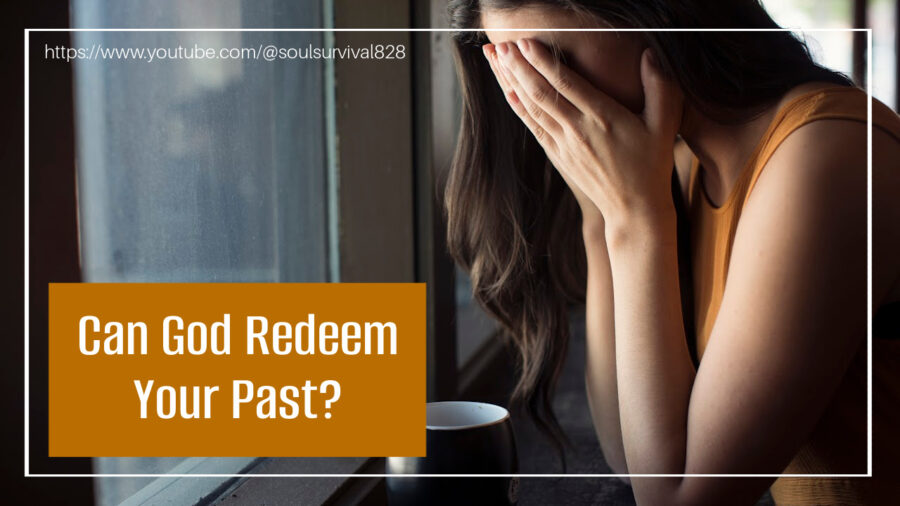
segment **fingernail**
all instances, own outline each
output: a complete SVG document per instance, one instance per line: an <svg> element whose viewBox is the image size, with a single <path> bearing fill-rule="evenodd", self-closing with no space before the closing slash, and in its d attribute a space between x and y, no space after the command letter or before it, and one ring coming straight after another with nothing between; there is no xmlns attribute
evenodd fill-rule
<svg viewBox="0 0 900 506"><path fill-rule="evenodd" d="M530 44L528 40L526 39L521 39L516 43L519 48L523 53L527 53L530 49Z"/></svg>
<svg viewBox="0 0 900 506"><path fill-rule="evenodd" d="M503 42L496 46L497 50L501 56L505 56L508 52L507 42Z"/></svg>

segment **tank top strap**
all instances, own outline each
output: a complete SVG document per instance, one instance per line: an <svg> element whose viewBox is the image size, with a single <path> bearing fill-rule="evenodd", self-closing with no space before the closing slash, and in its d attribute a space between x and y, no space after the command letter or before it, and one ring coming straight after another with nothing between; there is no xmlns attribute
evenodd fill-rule
<svg viewBox="0 0 900 506"><path fill-rule="evenodd" d="M817 120L836 119L856 121L864 123L868 121L867 103L868 95L864 90L856 87L829 87L800 95L783 106L776 115L752 163L752 170L744 192L745 198L752 191L763 169L776 150L789 135L801 127ZM873 128L879 128L900 141L900 117L881 102L872 100L872 118Z"/></svg>

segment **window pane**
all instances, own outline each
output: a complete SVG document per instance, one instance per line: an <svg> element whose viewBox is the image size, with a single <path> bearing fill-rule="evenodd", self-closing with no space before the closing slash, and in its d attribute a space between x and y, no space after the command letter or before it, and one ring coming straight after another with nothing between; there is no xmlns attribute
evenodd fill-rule
<svg viewBox="0 0 900 506"><path fill-rule="evenodd" d="M83 278L89 282L287 282L328 281L328 204L324 107L324 65L322 60L287 60L198 58L198 49L260 48L270 44L285 48L324 47L324 34L315 32L73 32L74 47L165 51L166 58L77 60L74 66L81 246ZM73 27L233 27L322 26L319 1L264 0L260 1L218 0L204 1L72 0ZM218 489L225 479L111 479L97 480L99 504L191 503ZM95 473L238 473L255 459L247 458L96 458Z"/></svg>
<svg viewBox="0 0 900 506"><path fill-rule="evenodd" d="M764 0L763 3L766 9L776 22L785 28L852 28L853 0Z"/></svg>
<svg viewBox="0 0 900 506"><path fill-rule="evenodd" d="M873 29L873 44L872 67L873 72L872 95L898 111L896 72L897 57L896 52L896 27L898 3L896 0L870 0L868 9L868 26Z"/></svg>
<svg viewBox="0 0 900 506"><path fill-rule="evenodd" d="M853 2L849 0L765 0L763 4L774 20L784 28L797 29L797 28L844 29L853 28ZM804 32L801 36L808 44L815 60L822 65L844 73L852 78L853 62L853 32Z"/></svg>
<svg viewBox="0 0 900 506"><path fill-rule="evenodd" d="M325 167L323 162L321 70L317 63L234 60L175 60L156 63L121 61L78 61L75 71L79 151L79 192L84 274L87 281L321 281L326 273ZM301 47L322 36L316 33L264 34L232 32L131 33L113 32L79 32L75 37L77 46L130 47L255 47L274 38Z"/></svg>
<svg viewBox="0 0 900 506"><path fill-rule="evenodd" d="M896 107L896 77L895 30L897 1L893 0L868 0L867 28L873 28L872 37L873 49L871 59L873 75L870 90L873 96L890 106ZM764 5L777 23L786 28L854 28L853 14L854 1L850 0L764 0ZM852 77L852 34L848 32L807 32L803 35L809 42L814 56L818 62L830 68L843 72Z"/></svg>

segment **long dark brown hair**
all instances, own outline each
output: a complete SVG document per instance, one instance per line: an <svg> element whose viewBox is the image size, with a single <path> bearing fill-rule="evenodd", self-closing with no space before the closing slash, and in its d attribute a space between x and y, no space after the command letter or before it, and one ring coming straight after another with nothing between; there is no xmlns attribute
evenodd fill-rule
<svg viewBox="0 0 900 506"><path fill-rule="evenodd" d="M457 263L471 276L474 298L499 322L518 350L520 376L512 400L521 401L542 432L551 437L562 456L565 438L550 404L563 365L569 337L568 312L571 305L585 302L586 263L579 208L569 188L548 161L542 149L508 106L480 49L488 41L482 31L454 31L454 55L462 96L462 112L458 143L444 193L448 227L448 246ZM718 122L729 123L744 121L761 113L794 86L815 80L850 85L848 78L815 64L805 43L788 32L641 32L647 46L653 49L662 71L675 79L685 95L685 101ZM757 0L524 0L452 0L449 5L452 29L479 29L481 10L506 10L529 6L555 7L591 17L598 25L626 28L779 28Z"/></svg>

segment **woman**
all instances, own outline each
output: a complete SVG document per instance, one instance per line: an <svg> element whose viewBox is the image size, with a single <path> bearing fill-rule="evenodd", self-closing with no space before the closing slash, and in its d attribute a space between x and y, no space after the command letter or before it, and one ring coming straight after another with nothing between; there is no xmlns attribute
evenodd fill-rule
<svg viewBox="0 0 900 506"><path fill-rule="evenodd" d="M568 339L567 306L584 301L587 324L586 386L591 413L604 456L614 472L636 474L867 474L866 362L867 308L867 96L843 76L814 64L804 44L786 32L612 32L536 31L540 28L777 27L757 1L455 0L449 5L455 29L455 51L464 100L460 139L445 194L451 252L472 277L475 298L504 326L520 350L521 376L516 392L546 432L562 437L549 405ZM900 119L883 104L873 101L873 261L871 295L875 332L873 343L874 478L637 478L630 480L639 504L753 504L769 485L778 504L889 504L900 495L891 475L898 471L900 412L900 275L900 180Z"/></svg>

